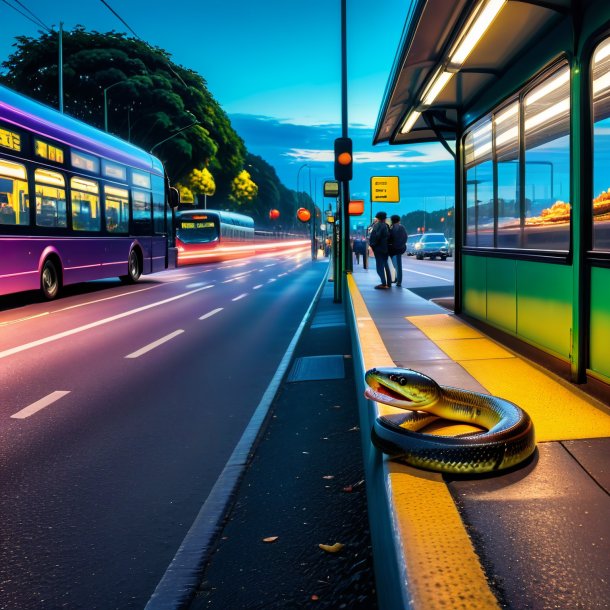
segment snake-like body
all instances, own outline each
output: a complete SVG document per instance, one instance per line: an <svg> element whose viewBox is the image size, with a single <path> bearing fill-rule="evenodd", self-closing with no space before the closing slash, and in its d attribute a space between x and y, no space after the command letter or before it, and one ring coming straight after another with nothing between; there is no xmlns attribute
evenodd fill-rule
<svg viewBox="0 0 610 610"><path fill-rule="evenodd" d="M399 368L373 368L364 375L367 386L365 397L409 412L377 416L372 431L372 442L381 450L413 466L439 472L464 474L485 473L511 468L528 458L535 450L535 436L533 424L528 414L512 402L498 397L437 384L433 379L417 371ZM434 435L418 431L440 418L467 423L485 429L484 431L455 436Z"/></svg>

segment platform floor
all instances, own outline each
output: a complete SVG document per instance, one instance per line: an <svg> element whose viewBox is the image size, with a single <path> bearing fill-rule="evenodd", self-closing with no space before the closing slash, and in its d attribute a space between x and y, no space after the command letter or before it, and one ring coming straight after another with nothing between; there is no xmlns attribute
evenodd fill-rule
<svg viewBox="0 0 610 610"><path fill-rule="evenodd" d="M449 311L409 291L407 273L401 289L375 290L378 278L374 270L356 266L348 281L364 368L392 365L420 370L442 384L493 394L516 402L530 414L535 425L538 447L533 459L519 469L503 474L468 479L423 472L384 458L384 469L374 469L366 475L386 478L380 484L388 491L388 509L404 581L404 601L416 610L433 610L437 608L587 609L609 608L610 600L610 409L573 386L485 336ZM373 403L374 415L389 408ZM367 461L374 463L374 454Z"/></svg>

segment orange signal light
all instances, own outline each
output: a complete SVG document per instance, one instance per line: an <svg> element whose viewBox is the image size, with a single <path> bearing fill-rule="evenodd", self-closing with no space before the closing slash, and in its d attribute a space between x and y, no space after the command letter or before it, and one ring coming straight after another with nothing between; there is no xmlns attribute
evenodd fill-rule
<svg viewBox="0 0 610 610"><path fill-rule="evenodd" d="M352 163L352 155L347 152L343 152L337 156L337 161L340 165L347 166L351 163Z"/></svg>

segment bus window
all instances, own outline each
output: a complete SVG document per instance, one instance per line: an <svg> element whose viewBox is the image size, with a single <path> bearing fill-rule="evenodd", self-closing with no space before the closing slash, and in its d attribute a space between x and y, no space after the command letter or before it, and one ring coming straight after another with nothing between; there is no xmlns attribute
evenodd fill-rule
<svg viewBox="0 0 610 610"><path fill-rule="evenodd" d="M610 251L610 180L609 176L610 164L610 42L608 39L600 44L593 56L592 77L593 99L593 119L594 123L593 140L593 200L592 204L593 230L593 249L597 250Z"/></svg>
<svg viewBox="0 0 610 610"><path fill-rule="evenodd" d="M163 234L166 232L165 227L165 221L164 217L165 213L165 195L163 178L160 176L152 175L153 195L153 228L155 234Z"/></svg>
<svg viewBox="0 0 610 610"><path fill-rule="evenodd" d="M0 224L7 225L29 225L29 205L27 175L25 166L8 161L4 159L0 159Z"/></svg>
<svg viewBox="0 0 610 610"><path fill-rule="evenodd" d="M105 192L104 208L106 223L106 230L112 233L128 233L129 209L129 195L128 190L109 186L105 186L104 190Z"/></svg>
<svg viewBox="0 0 610 610"><path fill-rule="evenodd" d="M64 177L61 173L36 168L35 173L36 207L36 225L47 227L67 227L67 221L65 181Z"/></svg>
<svg viewBox="0 0 610 610"><path fill-rule="evenodd" d="M99 208L99 187L97 182L80 178L71 178L72 226L73 230L92 231L100 231L101 228Z"/></svg>
<svg viewBox="0 0 610 610"><path fill-rule="evenodd" d="M150 231L152 207L151 202L151 193L134 189L132 189L132 215L134 226L134 231L137 234L147 233Z"/></svg>

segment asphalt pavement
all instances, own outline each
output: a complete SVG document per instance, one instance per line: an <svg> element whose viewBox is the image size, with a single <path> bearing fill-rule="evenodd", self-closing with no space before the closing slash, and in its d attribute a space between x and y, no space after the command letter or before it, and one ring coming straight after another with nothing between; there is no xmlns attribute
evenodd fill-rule
<svg viewBox="0 0 610 610"><path fill-rule="evenodd" d="M349 330L345 320L344 305L333 303L333 283L327 282L313 315L300 338L290 365L271 406L271 416L237 492L233 506L225 521L190 608L196 610L211 608L360 608L375 609L376 605L356 396Z"/></svg>

